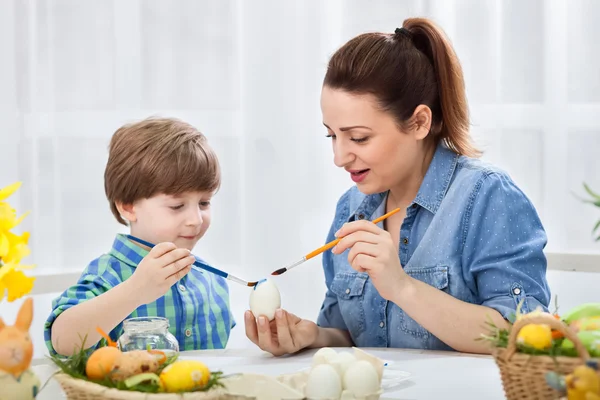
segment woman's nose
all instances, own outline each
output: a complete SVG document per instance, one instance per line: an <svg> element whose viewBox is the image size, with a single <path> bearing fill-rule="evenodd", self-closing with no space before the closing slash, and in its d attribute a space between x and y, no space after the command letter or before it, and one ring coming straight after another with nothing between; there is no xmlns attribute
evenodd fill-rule
<svg viewBox="0 0 600 400"><path fill-rule="evenodd" d="M341 168L346 166L354 160L354 156L341 141L337 141L333 144L334 158L334 163L336 166Z"/></svg>

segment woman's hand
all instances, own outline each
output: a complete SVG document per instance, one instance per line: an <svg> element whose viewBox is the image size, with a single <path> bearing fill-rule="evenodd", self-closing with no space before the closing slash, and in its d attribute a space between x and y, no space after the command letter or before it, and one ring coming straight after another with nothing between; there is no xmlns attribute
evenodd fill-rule
<svg viewBox="0 0 600 400"><path fill-rule="evenodd" d="M399 288L410 282L411 278L403 271L398 255L398 246L393 242L390 234L369 221L362 220L344 224L336 234L337 237L342 237L341 241L331 250L335 254L340 254L349 248L348 261L354 270L361 272L367 272L378 292L385 300L392 301L398 293Z"/></svg>
<svg viewBox="0 0 600 400"><path fill-rule="evenodd" d="M246 335L251 341L263 350L277 356L294 353L313 344L317 339L319 332L319 328L314 322L302 319L284 310L280 309L275 312L275 319L269 322L267 318L263 316L259 316L258 323L251 311L246 311L244 318L245 322Z"/></svg>

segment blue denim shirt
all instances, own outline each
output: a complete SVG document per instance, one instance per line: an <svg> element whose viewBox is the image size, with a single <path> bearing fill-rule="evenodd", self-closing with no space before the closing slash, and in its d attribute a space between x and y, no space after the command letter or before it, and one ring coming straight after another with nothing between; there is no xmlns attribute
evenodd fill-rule
<svg viewBox="0 0 600 400"><path fill-rule="evenodd" d="M436 151L416 197L409 207L400 231L399 256L401 264L408 275L466 302L485 306L496 310L507 319L512 319L519 302L523 299L522 311L527 312L540 306L546 311L551 297L546 279L546 259L543 252L547 238L534 206L506 173L477 159L459 156L440 143ZM448 346L421 326L398 306L380 296L366 273L359 273L352 269L347 259L348 251L337 256L328 251L322 255L327 291L317 322L319 326L348 330L355 345L362 347L384 347L450 350ZM327 241L334 240L334 234L344 223L358 219L374 219L384 214L387 193L364 195L354 186L340 198Z"/></svg>

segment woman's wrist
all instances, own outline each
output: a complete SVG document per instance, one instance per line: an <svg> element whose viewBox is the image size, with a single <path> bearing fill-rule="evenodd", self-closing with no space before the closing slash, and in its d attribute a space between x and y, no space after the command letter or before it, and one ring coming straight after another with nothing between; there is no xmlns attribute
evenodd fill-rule
<svg viewBox="0 0 600 400"><path fill-rule="evenodd" d="M390 301L397 305L401 308L403 308L403 305L415 297L417 290L417 281L413 278L405 274L399 281L397 285L397 289L394 296Z"/></svg>
<svg viewBox="0 0 600 400"><path fill-rule="evenodd" d="M306 347L311 348L317 348L328 347L328 345L325 337L327 333L324 328L318 326L318 333L313 342L308 346Z"/></svg>
<svg viewBox="0 0 600 400"><path fill-rule="evenodd" d="M334 328L330 328L318 327L318 333L314 341L307 348L339 347L348 347L352 346L352 341L349 332L345 330Z"/></svg>

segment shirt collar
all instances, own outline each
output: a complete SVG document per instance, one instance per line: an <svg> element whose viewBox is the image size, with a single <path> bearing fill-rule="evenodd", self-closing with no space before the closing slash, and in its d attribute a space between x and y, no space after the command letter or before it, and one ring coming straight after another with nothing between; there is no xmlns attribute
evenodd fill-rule
<svg viewBox="0 0 600 400"><path fill-rule="evenodd" d="M441 141L437 147L431 162L417 194L412 204L417 204L434 214L436 213L444 197L449 186L458 161L459 155L448 148ZM387 191L366 196L354 213L349 216L349 221L360 219L370 219L373 214L387 197Z"/></svg>
<svg viewBox="0 0 600 400"><path fill-rule="evenodd" d="M134 267L136 267L149 252L131 241L123 234L117 234L116 236L109 254L113 256L122 262Z"/></svg>
<svg viewBox="0 0 600 400"><path fill-rule="evenodd" d="M415 198L414 202L434 214L436 213L448 189L458 161L459 155L448 148L441 141L437 146L436 151L417 194Z"/></svg>

